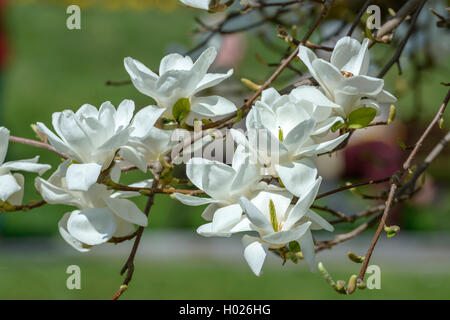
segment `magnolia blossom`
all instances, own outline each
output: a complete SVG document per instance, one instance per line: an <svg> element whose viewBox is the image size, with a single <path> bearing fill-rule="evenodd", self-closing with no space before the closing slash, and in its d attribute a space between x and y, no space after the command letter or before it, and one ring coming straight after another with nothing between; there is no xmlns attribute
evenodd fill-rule
<svg viewBox="0 0 450 320"><path fill-rule="evenodd" d="M154 106L148 106L137 112L132 121L130 126L133 130L130 135L128 143L120 148L120 155L128 162L133 164L146 173L147 167L147 163L158 160L159 156L165 154L170 151L175 144L175 141L172 141L173 130L163 130L154 126L164 110Z"/></svg>
<svg viewBox="0 0 450 320"><path fill-rule="evenodd" d="M242 152L236 152L231 167L225 164L217 161L213 161L201 158L193 158L186 164L186 173L190 181L198 188L206 193L211 198L201 197L197 197L175 193L174 197L186 205L196 206L208 204L207 208L203 211L202 216L204 219L211 222L201 226L196 231L203 236L223 236L227 237L237 230L233 228L242 220L242 209L238 203L239 197L244 196L251 198L262 188L264 188L265 183L258 183L261 179L258 168L255 164L251 164Z"/></svg>
<svg viewBox="0 0 450 320"><path fill-rule="evenodd" d="M256 103L246 124L249 138L247 139L243 133L237 130L231 129L232 138L239 144L244 146L244 150L251 155L251 159L259 164L264 175L279 177L283 185L292 193L297 196L302 196L301 192L315 181L317 176L317 169L313 160L316 155L333 150L347 138L348 133L323 142L318 142L310 136L326 132L330 126L326 119L321 117L320 113L328 107L334 107L332 103L320 96L316 100L311 96L316 104L300 102L287 96L280 96L273 90L265 90L260 101ZM324 124L318 126L315 117L322 120ZM305 90L311 91L311 87ZM308 108L313 111L308 112Z"/></svg>
<svg viewBox="0 0 450 320"><path fill-rule="evenodd" d="M0 127L0 199L3 203L7 201L13 205L18 205L22 203L24 191L24 178L22 174L14 173L15 174L10 173L17 170L21 171L34 172L41 175L52 167L46 164L38 164L39 156L33 157L35 158L16 161L4 162L8 148L10 132L4 127Z"/></svg>
<svg viewBox="0 0 450 320"><path fill-rule="evenodd" d="M235 111L237 107L231 101L219 96L196 97L197 93L218 84L232 75L233 71L231 68L226 74L212 73L206 73L217 54L216 48L210 47L204 51L194 63L189 56L184 57L178 54L170 54L164 57L161 61L158 75L149 69L140 62L129 57L124 59L125 68L129 74L134 85L138 91L156 100L158 106L165 109L165 116L169 118L173 118L172 110L175 104L183 99L190 101L188 106L184 105L188 112L185 119L186 123L192 124L195 119L207 119L214 120L227 115Z"/></svg>
<svg viewBox="0 0 450 320"><path fill-rule="evenodd" d="M98 184L94 184L86 191L74 191L69 189L67 185L67 175L70 168L73 164L70 164L70 160L65 160L58 168L47 181L36 177L35 186L47 203L54 204L64 204L77 207L78 209L65 214L59 222L59 231L64 240L77 250L82 252L89 251L90 247L104 243L115 237L124 237L131 234L136 230L134 225L147 226L147 217L133 202L122 198L137 195L123 193L118 195L114 194L112 190L108 190L105 185ZM118 182L120 175L120 170L116 165L111 171L111 177L113 181Z"/></svg>
<svg viewBox="0 0 450 320"><path fill-rule="evenodd" d="M333 115L333 110L340 106L331 101L318 89L312 86L301 86L294 89L287 95L280 95L273 87L262 91L261 100L256 102L247 116L246 121L247 128L252 128L259 125L258 123L262 123L274 136L284 137L286 133L283 130L284 127L290 130L301 121L309 119L314 119L316 124L310 136L322 136L327 134L334 123L344 120L341 117Z"/></svg>
<svg viewBox="0 0 450 320"><path fill-rule="evenodd" d="M109 102L104 102L98 111L94 106L87 104L83 105L76 113L70 110L66 110L54 113L52 117L52 123L57 136L42 123L37 123L38 129L46 135L49 141L57 150L67 154L71 157L72 165L68 168L66 179L69 190L87 191L97 180L102 170L109 167L120 147L126 145L133 129L129 125L131 118L132 120L134 109L134 102L129 100L124 100L117 109Z"/></svg>
<svg viewBox="0 0 450 320"><path fill-rule="evenodd" d="M395 102L396 98L391 94L383 89L385 80L367 76L370 59L368 48L369 39L364 39L361 45L357 40L347 37L343 37L337 43L332 53L330 62L318 58L313 51L304 46L300 46L298 56L308 68L311 74L321 87L329 99L341 106L336 109L337 114L345 118L354 110L365 106L379 110L381 106Z"/></svg>
<svg viewBox="0 0 450 320"><path fill-rule="evenodd" d="M287 192L262 192L256 197L250 201L242 196L239 201L246 214L245 220L240 224L246 224L248 228L240 228L244 231L256 231L260 236L256 237L245 235L243 238L244 252L244 256L253 272L259 276L267 253L268 248L276 249L284 247L292 241L298 241L304 258L313 271L316 265L315 258L314 242L312 236L311 230L324 229L331 232L335 229L328 222L310 208L316 196L321 182L321 177L306 189L302 196L295 205L291 205L292 195Z"/></svg>

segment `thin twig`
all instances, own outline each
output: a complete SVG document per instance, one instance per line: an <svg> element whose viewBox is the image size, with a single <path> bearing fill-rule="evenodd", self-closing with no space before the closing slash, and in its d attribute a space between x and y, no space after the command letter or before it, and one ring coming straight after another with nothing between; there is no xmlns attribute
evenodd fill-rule
<svg viewBox="0 0 450 320"><path fill-rule="evenodd" d="M365 260L358 277L358 281L363 281L365 274L367 268L374 249L385 224L388 215L394 199L396 195L397 188L399 187L399 181L404 172L410 168L413 161L424 141L430 132L433 127L438 123L445 109L450 98L450 90L448 90L443 102L434 118L430 123L419 139L414 148L400 170L392 176L391 184L388 198L386 202L386 206L384 210L382 218L372 240L368 250L365 256Z"/></svg>
<svg viewBox="0 0 450 320"><path fill-rule="evenodd" d="M47 150L52 152L56 154L65 159L71 158L70 157L70 156L57 150L52 146L50 144L30 139L19 137L14 136L10 136L9 139L10 142L18 143L27 145Z"/></svg>
<svg viewBox="0 0 450 320"><path fill-rule="evenodd" d="M407 43L415 28L415 25L419 15L426 1L427 0L422 0L422 1L416 10L411 21L411 22L410 26L406 35L399 45L394 55L391 59L379 73L376 77L381 78L387 73L394 63L398 63L399 67L400 66L400 62L399 60L402 53Z"/></svg>
<svg viewBox="0 0 450 320"><path fill-rule="evenodd" d="M144 227L140 226L136 232L135 241L129 256L125 264L120 273L122 275L126 272L126 276L122 284L118 290L113 296L111 300L117 300L123 293L127 288L128 285L132 278L134 271L134 261L140 242L143 233ZM144 214L148 217L151 208L154 202L154 193L151 193L148 198L145 210L144 209ZM162 170L162 166L154 170L154 179L152 185L152 189L156 189L158 185L159 181L159 175Z"/></svg>

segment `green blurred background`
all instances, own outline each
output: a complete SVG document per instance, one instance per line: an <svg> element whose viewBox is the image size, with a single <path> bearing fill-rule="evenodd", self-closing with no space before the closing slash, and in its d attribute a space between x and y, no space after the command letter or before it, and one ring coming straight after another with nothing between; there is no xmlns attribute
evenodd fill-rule
<svg viewBox="0 0 450 320"><path fill-rule="evenodd" d="M4 86L0 99L0 124L9 128L12 135L35 138L29 124L39 121L49 124L53 112L69 108L74 110L86 102L98 106L106 99L117 105L125 98L134 100L140 108L153 102L130 86L105 86L107 80L127 80L128 76L123 66L123 57L132 56L153 69L157 69L160 59L174 48L190 48L194 46L192 31L196 26L194 17L206 15L182 7L176 0L142 2L150 5L138 5L139 1L128 1L134 5L124 7L114 0L107 6L88 6L82 8L82 29L70 31L66 27L65 5L55 5L56 1L11 1L5 19L10 46L9 65L3 73ZM339 298L317 274L310 274L304 266L289 267L281 273L279 267L269 266L267 272L259 279L253 276L243 260L236 264L224 264L204 258L154 262L143 258L138 266L132 286L123 298L281 298L288 299ZM126 257L97 258L80 254L68 257L49 254L44 250L19 251L0 249L0 298L108 298L121 282L118 272ZM401 267L389 269L383 276L383 289L358 293L351 298L449 298L450 275L448 269L433 273L403 272ZM423 204L406 205L402 207L402 231L429 232L450 230L450 198L447 190L450 173L447 153L446 157L431 166L432 180L439 186L433 201ZM13 242L20 238L28 243L39 243L40 239L57 236L57 223L60 217L70 209L63 206L47 206L28 212L11 213L0 216L0 242ZM147 233L154 229L188 229L193 231L203 222L200 216L202 209L184 206L166 196L157 195ZM419 115L419 123L425 126L439 105L447 89L437 83L448 80L450 62L447 56L440 64L426 70L422 75L421 86L424 106ZM245 77L261 84L274 69L261 66L255 58L256 53L267 61L278 61L280 55L261 43L256 34L246 35L247 47L246 55L233 77L237 79ZM394 66L387 76L387 88L400 98L396 105L399 118L404 121L417 116L413 108L416 97L410 86L414 79L414 65L404 66L403 75L399 77ZM51 153L11 143L7 159L28 158L41 153L41 162L57 166L59 162ZM65 269L68 264L79 264L83 271L83 290L71 292L65 288ZM33 175L26 175L26 201L39 198L33 190ZM374 47L375 61L394 54L392 49ZM130 172L123 176L125 182L134 182L146 177L140 172ZM348 277L349 273L342 264L337 264L333 270L340 278ZM275 86L282 88L292 73L288 72ZM364 204L347 197L354 207L363 208ZM351 226L344 226L337 230L348 230ZM447 112L445 117L447 124L450 119ZM136 201L143 208L143 200ZM295 64L302 70L301 62ZM81 5L90 1L79 1ZM418 53L419 60L424 58Z"/></svg>

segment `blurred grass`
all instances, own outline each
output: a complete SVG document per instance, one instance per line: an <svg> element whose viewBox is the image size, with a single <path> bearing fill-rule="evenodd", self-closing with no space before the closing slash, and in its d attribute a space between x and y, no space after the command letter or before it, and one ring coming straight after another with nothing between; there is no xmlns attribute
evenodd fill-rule
<svg viewBox="0 0 450 320"><path fill-rule="evenodd" d="M151 100L130 86L113 87L104 85L107 80L127 80L128 76L123 66L123 57L130 56L137 58L153 69L157 69L161 58L175 47L193 47L191 32L195 26L193 17L200 15L198 11L181 8L171 12L149 11L110 11L94 7L82 10L82 30L67 30L65 7L44 3L22 4L12 3L7 14L7 26L12 49L11 64L6 72L4 93L0 100L0 124L8 127L13 135L35 138L28 125L40 121L50 126L52 112L69 108L74 110L86 102L98 106L105 100L110 100L117 106L123 98L133 99L138 107L150 104ZM63 206L47 206L28 212L20 212L0 216L0 231L3 235L26 236L48 235L57 232L57 221L65 212L73 209ZM184 206L166 196L158 196L150 217L150 228L175 228L184 227L196 229L203 221L199 214L203 209ZM246 57L233 77L246 77L258 82L262 82L273 69L261 67L254 57L256 52L270 63L279 60L278 54L267 48L258 40L254 33L247 37L248 43ZM445 88L435 84L445 79L450 64L448 60L442 70L428 72L424 83L427 105L422 115L429 118L439 104ZM59 162L51 153L12 143L9 148L8 159L28 158L40 153L42 163L51 163L55 169ZM429 207L414 210L416 219L408 225L415 228L446 228L450 225L430 216ZM398 115L409 115L412 107L413 93L409 90L405 90L398 104ZM34 175L26 174L25 201L40 199L33 191ZM441 216L448 216L450 204L446 200L435 204L434 212L439 211ZM123 174L125 183L137 181L148 177L138 172ZM388 89L395 88L398 81L397 73L394 69L388 75ZM411 79L411 69L404 69L404 77ZM145 199L138 199L137 203L143 208ZM375 47L381 52L385 48ZM296 65L304 67L297 60ZM48 177L52 172L48 172L44 177ZM281 87L282 80L276 85Z"/></svg>
<svg viewBox="0 0 450 320"><path fill-rule="evenodd" d="M233 264L207 260L149 262L137 259L135 275L123 299L449 299L450 274L430 273L409 273L383 267L381 282L381 290L360 290L350 296L337 295L325 282L318 273L310 273L304 265L285 267L265 266L264 273L260 278L253 275L244 262ZM1 264L0 273L0 299L109 299L117 289L123 279L118 275L124 261L118 259L83 257L64 258L48 256L29 256L22 258L15 255L0 255ZM81 290L67 290L66 281L69 276L66 272L68 265L78 265L81 270ZM331 266L327 267L335 279L348 279L350 271ZM359 267L355 266L355 273Z"/></svg>

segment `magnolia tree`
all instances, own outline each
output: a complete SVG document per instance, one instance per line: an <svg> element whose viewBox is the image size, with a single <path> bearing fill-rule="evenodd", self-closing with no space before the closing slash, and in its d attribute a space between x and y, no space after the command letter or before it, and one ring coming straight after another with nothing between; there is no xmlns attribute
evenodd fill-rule
<svg viewBox="0 0 450 320"><path fill-rule="evenodd" d="M421 186L418 179L450 138L448 133L421 164L413 169L414 159L432 127L439 123L449 98L447 94L434 119L411 150L407 159L393 176L348 185L319 194L322 181L321 173L316 166L317 158L344 149L354 132L369 126L389 125L394 119L396 98L385 86L383 76L399 58L411 34L425 1L408 1L383 25L375 31L365 30L366 37L359 41L352 36L371 1L366 1L346 35L338 28L333 47L308 41L327 14L333 10L333 1L313 1L304 9L304 1L242 1L237 11L230 7L233 1L225 2L210 0L180 0L187 6L211 12L226 11L216 26L209 26L198 20L207 38L190 52L202 52L195 61L188 55L173 53L162 58L157 73L132 57L124 58L124 66L135 89L157 102L135 112L135 103L125 99L117 107L106 101L98 108L88 104L82 106L75 112L68 110L53 113L51 125L39 122L32 126L41 141L11 136L8 129L0 127L0 210L9 212L36 208L48 204L65 204L73 207L73 211L63 214L58 225L62 238L77 251L87 252L97 245L135 240L132 250L121 273L127 275L113 298L117 299L129 285L134 269L134 260L156 193L165 194L189 207L207 205L202 214L207 223L198 227L197 233L206 237L229 237L237 233L242 237L243 255L253 273L260 276L267 255L271 252L284 262L304 260L312 271L319 269L333 288L339 293L350 294L357 288L364 288L364 277L372 252L383 229L391 235L398 231L398 227L385 225L392 206L413 196ZM261 86L243 78L243 83L255 91L240 107L226 97L209 94L234 74L232 69L225 73L208 73L217 55L216 49L207 45L214 35L246 31L264 24L269 24L278 23L279 36L287 45L286 53L271 76ZM360 275L351 275L349 281L334 281L321 264L316 262L315 253L357 236L372 225L378 225L365 257L349 253L351 260L362 264ZM43 200L23 204L24 176L15 171L28 171L40 175L52 168L48 164L39 164L39 158L4 162L9 142L22 143L52 151L64 160L48 178L36 177L35 187ZM383 183L388 185L387 190L375 199L377 203L365 211L351 215L314 204L316 200L338 192L366 185ZM378 43L390 43L395 29L406 20L410 21L407 34L378 76L370 75L370 48ZM295 34L287 31L288 22L282 20L283 14L295 9L317 14L310 26L304 26L304 34L299 41ZM292 84L278 91L272 86L274 81L284 69L296 70L294 59L308 70ZM232 31L223 29L233 19L270 8L270 12L260 21L252 21ZM149 179L126 185L120 182L121 172L140 170L148 175ZM358 223L363 218L364 222L348 233L333 235L335 224L342 222ZM321 241L315 240L316 229L330 232L331 240ZM148 197L144 211L128 198ZM188 180L175 176L173 169L184 165ZM318 56L315 52L331 52L329 61ZM218 161L217 155L225 151L228 160ZM329 221L322 216L324 211L336 217ZM385 115L385 119L374 122L376 115Z"/></svg>

